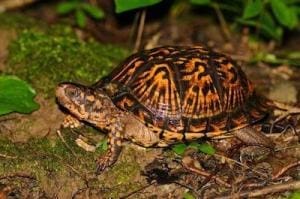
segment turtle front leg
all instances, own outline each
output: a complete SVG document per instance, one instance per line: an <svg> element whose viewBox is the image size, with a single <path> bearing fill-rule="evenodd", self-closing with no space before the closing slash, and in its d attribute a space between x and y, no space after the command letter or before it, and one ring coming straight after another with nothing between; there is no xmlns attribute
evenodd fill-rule
<svg viewBox="0 0 300 199"><path fill-rule="evenodd" d="M112 122L112 124L110 132L108 134L108 151L103 155L98 158L96 168L96 174L100 174L102 172L108 167L109 167L114 164L117 160L121 152L122 148L123 135L124 129L124 124L123 126L121 122Z"/></svg>
<svg viewBox="0 0 300 199"><path fill-rule="evenodd" d="M64 119L63 124L62 122L62 127L65 128L78 128L84 125L82 124L84 123L82 123L76 118L71 115L67 115Z"/></svg>

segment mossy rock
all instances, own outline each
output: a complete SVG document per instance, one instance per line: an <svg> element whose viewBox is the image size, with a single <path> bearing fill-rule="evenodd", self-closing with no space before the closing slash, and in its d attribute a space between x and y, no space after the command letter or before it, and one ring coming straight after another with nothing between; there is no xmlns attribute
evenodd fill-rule
<svg viewBox="0 0 300 199"><path fill-rule="evenodd" d="M9 50L9 56L8 61L9 67L6 72L12 74L16 75L30 83L36 90L49 96L53 95L53 90L59 82L66 81L71 81L86 84L90 84L95 82L103 76L109 73L116 64L127 55L127 51L119 47L101 44L93 41L87 42L83 42L73 36L69 29L65 29L61 35L53 35L42 32L27 30L22 31L14 42L11 43Z"/></svg>

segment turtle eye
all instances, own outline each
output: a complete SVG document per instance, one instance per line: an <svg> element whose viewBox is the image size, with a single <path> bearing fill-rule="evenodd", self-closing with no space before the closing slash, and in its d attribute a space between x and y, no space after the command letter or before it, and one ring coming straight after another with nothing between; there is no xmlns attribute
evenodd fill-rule
<svg viewBox="0 0 300 199"><path fill-rule="evenodd" d="M71 99L77 98L80 93L78 89L74 88L70 88L65 90L67 91L65 92L67 97Z"/></svg>

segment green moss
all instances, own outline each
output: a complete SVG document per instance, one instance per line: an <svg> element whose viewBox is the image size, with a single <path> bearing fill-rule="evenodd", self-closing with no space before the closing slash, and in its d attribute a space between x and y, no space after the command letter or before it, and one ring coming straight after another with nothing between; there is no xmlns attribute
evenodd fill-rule
<svg viewBox="0 0 300 199"><path fill-rule="evenodd" d="M32 28L30 29L36 28L40 29L42 28L46 28L46 26L43 22L39 21L36 20L27 16L26 17L22 14L16 13L0 13L0 19L1 23L0 24L0 28L6 28L14 29L17 31L22 30L26 28Z"/></svg>
<svg viewBox="0 0 300 199"><path fill-rule="evenodd" d="M26 29L21 32L15 41L10 44L9 51L8 62L9 66L5 72L16 75L32 84L37 91L45 94L45 96L49 96L53 95L53 90L59 82L66 81L71 81L86 84L94 83L109 72L123 59L127 56L128 52L122 48L111 45L105 45L93 41L85 42L78 40L70 28L59 26L54 26L45 31L41 31Z"/></svg>
<svg viewBox="0 0 300 199"><path fill-rule="evenodd" d="M123 153L117 162L106 175L105 179L109 179L109 181L105 183L104 187L108 187L107 190L110 190L104 193L105 198L118 198L120 197L136 190L143 186L140 181L136 181L137 178L140 174L141 169L135 158L142 154L138 154L139 152L129 147L125 147L122 153ZM122 193L122 195L119 194Z"/></svg>
<svg viewBox="0 0 300 199"><path fill-rule="evenodd" d="M94 164L95 154L86 152L77 146L75 145L74 138L68 135L64 139L68 145L76 155L74 156L71 152L61 140L61 139L50 140L46 138L38 139L32 139L25 143L13 143L6 139L0 139L0 149L1 153L15 158L9 158L0 159L0 175L9 172L14 172L20 170L25 170L34 173L38 175L41 172L59 172L65 169L63 165L70 165L77 169L81 171L94 168ZM81 165L77 163L81 161L85 163Z"/></svg>

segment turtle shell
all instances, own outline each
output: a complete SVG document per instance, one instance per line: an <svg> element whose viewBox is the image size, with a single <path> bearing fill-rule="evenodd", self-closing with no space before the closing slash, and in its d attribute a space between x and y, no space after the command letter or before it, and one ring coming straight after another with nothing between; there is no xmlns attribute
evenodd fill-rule
<svg viewBox="0 0 300 199"><path fill-rule="evenodd" d="M262 104L260 99L255 93L251 83L238 65L229 57L225 55L211 51L201 46L186 47L178 46L167 46L139 52L129 57L107 77L98 82L95 87L105 89L117 107L125 111L132 112L136 117L147 125L160 133L160 138L168 140L192 140L200 138L204 136L211 137L222 135L224 133L251 125L261 120L267 116L268 112L266 107Z"/></svg>

